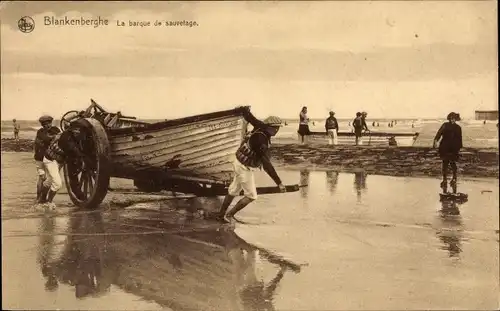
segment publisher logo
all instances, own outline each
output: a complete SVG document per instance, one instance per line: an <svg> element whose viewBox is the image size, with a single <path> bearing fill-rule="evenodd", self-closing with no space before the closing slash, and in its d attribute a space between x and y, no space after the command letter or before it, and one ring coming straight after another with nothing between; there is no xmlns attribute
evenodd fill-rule
<svg viewBox="0 0 500 311"><path fill-rule="evenodd" d="M29 33L33 31L35 26L35 22L34 21L31 17L27 16L23 16L18 22L18 27L21 32L25 33Z"/></svg>

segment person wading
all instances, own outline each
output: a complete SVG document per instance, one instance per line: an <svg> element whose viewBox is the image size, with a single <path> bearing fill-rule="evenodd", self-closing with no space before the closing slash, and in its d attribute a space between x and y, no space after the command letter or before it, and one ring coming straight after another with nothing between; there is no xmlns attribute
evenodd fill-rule
<svg viewBox="0 0 500 311"><path fill-rule="evenodd" d="M329 112L330 116L326 119L325 126L326 132L328 137L329 145L337 145L338 143L338 132L339 128L337 120L334 116L336 114L332 111Z"/></svg>
<svg viewBox="0 0 500 311"><path fill-rule="evenodd" d="M45 166L43 162L44 155L54 137L61 131L58 128L52 125L53 117L45 115L41 117L40 116L39 121L42 127L37 132L34 144L34 160L35 160L38 179L37 186L37 203L41 204L46 202L46 197L41 195L42 193L43 182L45 181L46 177L46 170Z"/></svg>
<svg viewBox="0 0 500 311"><path fill-rule="evenodd" d="M244 139L236 153L236 159L233 163L234 171L234 178L228 190L228 194L225 198L223 202L220 210L215 217L218 221L225 222L230 222L234 215L252 202L257 199L257 192L253 172L261 168L271 177L278 186L281 192L286 192L286 189L276 172L270 160L269 154L270 138L276 135L283 121L279 117L271 116L262 121L258 120L247 107L244 113L245 120L251 124L254 128ZM238 201L231 211L226 214L227 210L234 198L239 195L242 190L244 191L244 197Z"/></svg>
<svg viewBox="0 0 500 311"><path fill-rule="evenodd" d="M55 206L53 200L57 192L62 186L62 179L60 173L60 167L69 160L80 158L79 159L83 160L84 165L89 165L88 158L85 156L77 145L78 138L81 134L81 129L76 124L72 124L69 128L60 134L56 135L45 152L43 160L47 173L47 177L43 184L42 193L42 197L47 196L47 208L54 210Z"/></svg>
<svg viewBox="0 0 500 311"><path fill-rule="evenodd" d="M301 111L299 115L299 127L297 132L299 137L299 141L303 144L307 142L307 136L310 135L309 123L309 119L307 115L307 108L308 107L304 106Z"/></svg>
<svg viewBox="0 0 500 311"><path fill-rule="evenodd" d="M459 150L463 147L462 136L462 131L460 126L456 122L461 120L460 115L454 112L450 112L447 117L448 122L444 122L436 134L433 145L434 149L441 138L438 149L440 157L442 160L442 175L443 179L440 186L445 194L447 191L447 184L448 166L451 166L452 172L452 178L450 182L450 186L455 189L457 181L457 163L459 156Z"/></svg>

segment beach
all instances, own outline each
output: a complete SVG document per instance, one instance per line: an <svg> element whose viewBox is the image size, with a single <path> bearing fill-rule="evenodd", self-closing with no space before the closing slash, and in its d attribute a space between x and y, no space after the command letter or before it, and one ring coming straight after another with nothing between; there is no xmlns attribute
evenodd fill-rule
<svg viewBox="0 0 500 311"><path fill-rule="evenodd" d="M306 168L317 169L331 169L344 172L364 171L373 174L396 176L418 176L441 177L441 162L436 148L424 147L358 146L330 146L326 144L313 143L306 145L300 145L293 141L286 143L280 143L274 143L271 147L271 156L275 164L280 167L286 167L294 169ZM459 172L460 176L499 178L498 148L469 148L462 148L459 164ZM2 139L2 152L31 152L33 148L33 141L29 139L22 139L17 142L11 139Z"/></svg>
<svg viewBox="0 0 500 311"><path fill-rule="evenodd" d="M205 221L191 207L217 209L221 199L187 198L110 192L98 211L77 210L63 189L56 197L57 211L49 212L32 208L36 179L32 154L25 152L2 152L2 195L3 307L9 309L164 310L242 310L267 305L279 310L466 309L494 309L498 307L499 203L498 178L459 180L459 190L469 194L469 201L463 204L439 202L437 179L431 178L381 176L363 172L347 173L329 170L279 168L278 173L287 184L296 183L309 185L295 193L263 195L237 216L249 224L228 228ZM131 180L112 179L112 188L132 189ZM256 181L261 186L273 185L272 180L262 172L256 172ZM265 296L258 293L259 283L272 288Z"/></svg>
<svg viewBox="0 0 500 311"><path fill-rule="evenodd" d="M276 310L467 309L495 309L498 305L499 234L498 147L463 147L459 164L458 191L469 194L466 202L440 202L441 163L436 149L427 145L407 147L354 145L331 146L317 139L306 145L297 144L290 130L275 139L271 147L271 158L283 183L304 185L298 192L264 195L238 214L243 224L224 225L204 219L204 214L218 210L223 198L198 198L192 195L173 196L170 192L151 194L136 191L132 180L112 178L109 191L97 210L77 209L70 200L64 186L55 198L56 210L52 212L34 208L36 178L33 157L33 138L25 138L18 141L2 137L2 231L4 308L114 310L241 310L271 308ZM274 186L273 181L261 170L254 174L259 187ZM31 294L29 299L19 296L27 288Z"/></svg>

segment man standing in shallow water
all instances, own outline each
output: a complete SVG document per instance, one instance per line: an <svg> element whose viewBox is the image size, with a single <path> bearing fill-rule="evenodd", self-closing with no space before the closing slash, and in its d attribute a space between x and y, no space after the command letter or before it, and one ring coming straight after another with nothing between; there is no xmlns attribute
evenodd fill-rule
<svg viewBox="0 0 500 311"><path fill-rule="evenodd" d="M450 112L447 117L448 122L442 124L434 139L434 148L441 139L439 146L439 154L442 161L442 175L443 179L440 186L445 194L447 191L447 186L448 166L451 166L452 172L452 178L449 185L454 189L456 189L457 179L457 170L458 170L456 162L458 161L460 149L463 147L461 127L456 122L461 120L460 115L454 112Z"/></svg>
<svg viewBox="0 0 500 311"><path fill-rule="evenodd" d="M245 120L251 124L254 128L245 138L236 153L236 158L233 164L234 170L234 177L220 210L215 218L219 221L224 222L229 222L234 215L252 202L257 199L257 191L254 178L253 171L257 170L262 167L278 186L281 192L286 192L286 189L276 172L269 158L269 147L271 138L277 134L282 123L281 119L275 116L271 116L262 121L259 120L253 116L247 107L244 113ZM242 190L244 191L244 196L226 216L226 212L234 198L239 195Z"/></svg>

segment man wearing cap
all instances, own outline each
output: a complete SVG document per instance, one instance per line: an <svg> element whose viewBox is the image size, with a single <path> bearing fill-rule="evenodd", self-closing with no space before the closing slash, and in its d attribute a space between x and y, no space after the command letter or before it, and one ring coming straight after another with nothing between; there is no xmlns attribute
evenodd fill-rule
<svg viewBox="0 0 500 311"><path fill-rule="evenodd" d="M463 147L461 127L456 122L461 120L460 115L454 112L452 112L447 115L448 122L444 122L436 134L434 141L434 146L435 148L439 140L441 140L439 144L439 154L442 161L442 175L443 179L440 186L445 194L447 191L447 182L448 166L451 166L452 172L452 177L450 184L452 188L456 188L457 178L457 165L456 163L459 157L459 150Z"/></svg>
<svg viewBox="0 0 500 311"><path fill-rule="evenodd" d="M42 188L42 197L47 196L47 202L49 209L56 209L53 200L57 192L62 186L62 179L60 173L60 169L64 163L71 159L80 159L84 161L85 165L89 165L88 157L81 151L77 145L77 140L81 133L81 130L77 123L79 121L74 121L64 132L57 134L51 142L44 155L43 162L46 169L47 175Z"/></svg>
<svg viewBox="0 0 500 311"><path fill-rule="evenodd" d="M34 145L34 159L35 159L38 178L37 187L37 203L45 203L46 198L41 196L42 185L47 176L46 172L46 168L43 162L44 155L52 140L60 131L57 127L52 126L53 117L45 115L41 117L40 116L39 121L42 127L37 132Z"/></svg>
<svg viewBox="0 0 500 311"><path fill-rule="evenodd" d="M244 139L236 153L236 158L233 164L235 174L232 182L228 190L228 194L225 198L222 204L221 209L216 216L216 219L223 222L229 222L234 215L256 199L257 199L257 192L253 172L262 167L278 186L281 192L286 192L286 189L276 172L270 160L269 153L270 140L279 131L282 121L279 117L271 116L262 121L259 120L250 112L247 106L244 113L245 120L251 124L254 128ZM235 197L239 195L242 190L244 191L244 197L239 201L236 204L230 212L226 214L227 209Z"/></svg>
<svg viewBox="0 0 500 311"><path fill-rule="evenodd" d="M337 145L338 141L337 136L338 138L338 132L339 128L337 120L334 116L336 114L332 111L330 111L330 115L327 119L326 118L325 127L329 142L329 145Z"/></svg>

